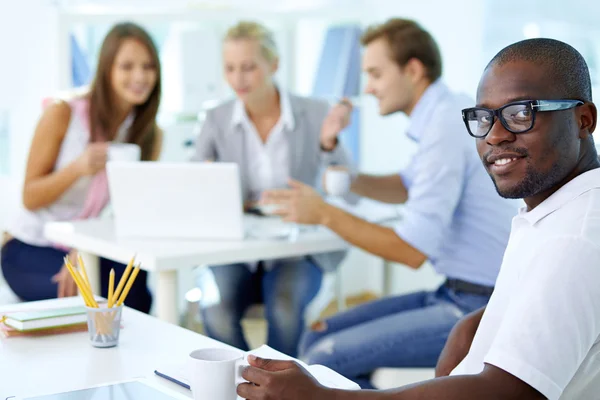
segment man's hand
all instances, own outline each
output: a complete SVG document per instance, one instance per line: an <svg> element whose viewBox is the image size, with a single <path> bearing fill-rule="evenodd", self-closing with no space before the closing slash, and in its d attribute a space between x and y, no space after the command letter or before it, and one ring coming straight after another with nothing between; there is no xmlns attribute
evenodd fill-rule
<svg viewBox="0 0 600 400"><path fill-rule="evenodd" d="M353 107L351 102L347 99L343 99L343 100L331 108L323 123L321 130L321 146L326 150L330 151L334 149L337 143L337 138L341 131L347 127L350 121L350 117Z"/></svg>
<svg viewBox="0 0 600 400"><path fill-rule="evenodd" d="M452 371L466 356L470 349L473 339L478 327L485 308L483 308L472 313L464 317L455 325L450 334L438 361L435 372L436 377L448 376Z"/></svg>
<svg viewBox="0 0 600 400"><path fill-rule="evenodd" d="M261 204L266 205L275 205L280 206L274 214L279 215L287 222L292 222L304 224L323 224L328 205L313 188L298 181L291 180L289 183L291 189L277 189L264 192L261 200Z"/></svg>
<svg viewBox="0 0 600 400"><path fill-rule="evenodd" d="M57 284L57 298L76 296L78 289L76 284L68 270L64 264L60 271L52 277L52 282ZM71 252L68 256L70 260L74 260L76 252Z"/></svg>
<svg viewBox="0 0 600 400"><path fill-rule="evenodd" d="M295 362L291 361L286 361L262 359L250 355L248 359L250 366L246 368L241 376L250 383L243 383L237 386L237 392L240 397L251 400L319 400L328 398L328 390L322 386L303 368Z"/></svg>

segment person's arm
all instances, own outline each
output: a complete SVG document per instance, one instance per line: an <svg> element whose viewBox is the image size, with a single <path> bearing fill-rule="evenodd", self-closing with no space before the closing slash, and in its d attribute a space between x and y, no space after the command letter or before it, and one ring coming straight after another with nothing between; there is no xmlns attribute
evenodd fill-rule
<svg viewBox="0 0 600 400"><path fill-rule="evenodd" d="M353 245L387 260L403 264L415 269L419 268L427 259L426 255L399 237L393 229L375 224L364 220L331 205L325 203L322 224L332 230L346 241Z"/></svg>
<svg viewBox="0 0 600 400"><path fill-rule="evenodd" d="M200 132L196 140L195 148L195 152L190 161L202 162L207 161L218 161L218 156L215 144L215 138L218 128L214 120L213 112L209 111L203 124L202 125Z"/></svg>
<svg viewBox="0 0 600 400"><path fill-rule="evenodd" d="M321 121L320 140L320 147L323 153L330 153L335 151L339 144L338 135L349 125L353 106L352 104L348 99L344 98L331 108L325 103L323 103L323 117L318 119Z"/></svg>
<svg viewBox="0 0 600 400"><path fill-rule="evenodd" d="M401 198L403 189L407 198L402 213L402 221L393 229L369 223L332 206L325 207L321 217L322 223L352 244L381 257L416 268L422 265L426 259L435 259L439 253L458 204L462 195L466 164L465 147L457 144L442 130L442 123L431 123L431 129L440 129L430 133L420 144L418 155L409 168L395 178L389 178L390 182L395 182ZM452 145L458 148L448 153L447 148Z"/></svg>
<svg viewBox="0 0 600 400"><path fill-rule="evenodd" d="M306 399L317 400L453 400L475 399L496 400L539 400L547 398L526 383L501 369L487 364L481 373L473 375L467 375L439 378L387 391L364 390L358 391L337 390L323 387L303 368L293 361L269 360L248 356L250 366L243 370L242 377L250 383L241 383L237 388L237 392L242 398L255 399L302 400Z"/></svg>
<svg viewBox="0 0 600 400"><path fill-rule="evenodd" d="M356 173L356 166L351 158L349 153L343 144L339 142L338 137L341 131L349 125L353 105L348 99L344 99L334 106L325 114L324 110L328 107L325 103L319 111L324 113L323 118L317 118L322 121L319 141L320 149L320 162L318 175L315 182L315 187L326 192L325 181L325 176L330 168L343 169L348 170L352 176ZM350 192L343 196L344 200L350 204L356 204L360 200L359 196Z"/></svg>
<svg viewBox="0 0 600 400"><path fill-rule="evenodd" d="M452 329L436 365L435 376L438 377L448 376L460 363L467 355L471 346L475 335L485 311L486 307L483 307L463 317Z"/></svg>
<svg viewBox="0 0 600 400"><path fill-rule="evenodd" d="M324 201L318 193L311 187L300 182L291 180L289 184L291 189L278 189L266 191L261 199L261 204L268 205L276 205L277 209L274 214L281 216L284 221L305 224L316 224L326 226L351 244L388 260L401 263L415 269L420 267L428 257L422 252L401 238L393 229L368 222L351 214Z"/></svg>
<svg viewBox="0 0 600 400"><path fill-rule="evenodd" d="M487 364L481 374L455 376L439 378L407 386L402 388L385 391L351 391L333 390L324 392L323 400L327 399L334 400L453 400L475 399L496 400L542 400L547 398L526 383L499 368Z"/></svg>
<svg viewBox="0 0 600 400"><path fill-rule="evenodd" d="M400 174L382 175L377 175L359 174L353 181L351 187L351 191L359 196L368 198L385 203L396 204L401 204L406 202L408 198L408 191L404 184Z"/></svg>
<svg viewBox="0 0 600 400"><path fill-rule="evenodd" d="M82 176L94 173L103 168L106 160L106 145L96 144L89 146L85 153L67 166L54 172L54 167L65 135L68 127L71 115L70 106L64 102L56 102L48 107L42 116L36 128L30 149L23 191L23 203L26 208L33 211L47 206L53 203L59 198Z"/></svg>

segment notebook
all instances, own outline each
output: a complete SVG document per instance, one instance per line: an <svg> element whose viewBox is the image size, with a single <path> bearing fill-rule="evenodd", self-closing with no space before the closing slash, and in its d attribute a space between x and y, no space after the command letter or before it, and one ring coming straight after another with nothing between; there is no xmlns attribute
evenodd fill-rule
<svg viewBox="0 0 600 400"><path fill-rule="evenodd" d="M58 327L53 327L41 329L26 331L20 331L6 325L0 323L0 336L7 338L18 337L37 337L42 336L64 334L78 332L83 332L88 330L87 322L84 323L73 325Z"/></svg>
<svg viewBox="0 0 600 400"><path fill-rule="evenodd" d="M297 362L307 370L322 385L330 388L348 390L360 390L360 386L354 382L327 367L320 365L308 365L301 361L277 351L266 345L260 347L247 353L255 355L263 358L279 360L292 360ZM156 375L179 385L190 390L190 385L186 372L185 363L177 365L165 366L154 371Z"/></svg>
<svg viewBox="0 0 600 400"><path fill-rule="evenodd" d="M4 324L19 331L31 331L52 328L65 327L73 325L83 324L87 322L87 317L86 308L81 306L69 307L56 309L38 310L26 311L10 313L5 316Z"/></svg>

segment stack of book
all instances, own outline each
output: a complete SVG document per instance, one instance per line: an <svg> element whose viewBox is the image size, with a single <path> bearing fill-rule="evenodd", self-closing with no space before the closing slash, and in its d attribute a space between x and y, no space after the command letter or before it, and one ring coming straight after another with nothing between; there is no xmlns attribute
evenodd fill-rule
<svg viewBox="0 0 600 400"><path fill-rule="evenodd" d="M41 310L33 310L8 313L0 317L0 334L5 337L24 336L40 336L54 334L85 331L87 330L87 317L86 308L82 306Z"/></svg>

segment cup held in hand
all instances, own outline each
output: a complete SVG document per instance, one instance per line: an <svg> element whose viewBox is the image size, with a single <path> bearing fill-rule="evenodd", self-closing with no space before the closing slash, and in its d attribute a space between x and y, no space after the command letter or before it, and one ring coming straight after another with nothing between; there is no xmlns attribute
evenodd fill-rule
<svg viewBox="0 0 600 400"><path fill-rule="evenodd" d="M210 348L196 350L191 352L188 358L188 376L194 400L199 400L212 399L233 400L237 400L237 386L241 383L246 382L241 376L244 369L249 364L244 360L244 355L241 351L230 349Z"/></svg>
<svg viewBox="0 0 600 400"><path fill-rule="evenodd" d="M135 162L140 161L141 157L141 151L140 147L136 144L126 143L112 143L109 145L107 157L109 162Z"/></svg>
<svg viewBox="0 0 600 400"><path fill-rule="evenodd" d="M351 176L349 171L345 169L331 169L331 168L326 171L325 182L325 187L328 194L335 196L344 196L350 192L351 184Z"/></svg>

